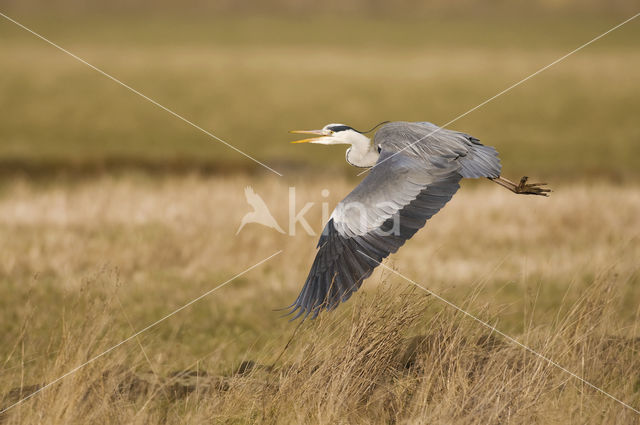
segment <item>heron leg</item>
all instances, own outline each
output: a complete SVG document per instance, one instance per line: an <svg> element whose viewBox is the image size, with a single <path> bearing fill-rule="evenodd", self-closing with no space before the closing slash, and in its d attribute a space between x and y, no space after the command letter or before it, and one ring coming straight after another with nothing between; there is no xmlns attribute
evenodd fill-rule
<svg viewBox="0 0 640 425"><path fill-rule="evenodd" d="M542 186L546 186L546 183L527 183L528 179L526 176L522 177L519 183L517 184L501 176L495 178L489 178L494 182L507 189L517 194L535 195L544 196L549 196L548 194L551 190Z"/></svg>

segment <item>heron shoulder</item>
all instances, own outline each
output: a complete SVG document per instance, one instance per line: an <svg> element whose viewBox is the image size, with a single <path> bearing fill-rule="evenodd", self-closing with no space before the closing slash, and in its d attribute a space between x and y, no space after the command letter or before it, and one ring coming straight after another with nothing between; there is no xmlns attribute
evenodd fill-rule
<svg viewBox="0 0 640 425"><path fill-rule="evenodd" d="M394 121L383 125L376 133L374 137L374 143L381 143L399 141L411 139L425 135L427 135L431 132L441 132L443 129L434 124L427 122L418 122Z"/></svg>
<svg viewBox="0 0 640 425"><path fill-rule="evenodd" d="M480 144L478 139L465 133L444 128L429 122L415 122L397 121L386 124L380 128L374 137L374 144L382 146L384 149L393 151L398 150L406 150L410 147L414 147L419 150L426 147L428 149L433 148L438 152L444 149L442 153L449 152L455 152L456 155L464 155L470 146L476 144Z"/></svg>

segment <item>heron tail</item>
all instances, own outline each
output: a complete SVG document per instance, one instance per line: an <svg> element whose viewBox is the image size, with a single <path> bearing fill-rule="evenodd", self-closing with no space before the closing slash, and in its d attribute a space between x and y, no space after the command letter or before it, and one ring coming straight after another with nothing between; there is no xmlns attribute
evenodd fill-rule
<svg viewBox="0 0 640 425"><path fill-rule="evenodd" d="M471 147L469 154L459 160L461 167L460 174L465 178L478 178L482 177L495 178L499 177L501 173L501 165L498 153L494 147L482 145L476 142Z"/></svg>

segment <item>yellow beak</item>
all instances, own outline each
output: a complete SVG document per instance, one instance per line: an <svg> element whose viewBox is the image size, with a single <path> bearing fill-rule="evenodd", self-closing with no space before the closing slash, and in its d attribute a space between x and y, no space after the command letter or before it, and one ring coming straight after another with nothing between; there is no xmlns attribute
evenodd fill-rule
<svg viewBox="0 0 640 425"><path fill-rule="evenodd" d="M290 142L296 144L299 143L307 143L319 140L321 137L330 135L330 133L326 130L291 130L290 133L295 134L308 134L318 136L320 137L316 137L310 138L294 141Z"/></svg>

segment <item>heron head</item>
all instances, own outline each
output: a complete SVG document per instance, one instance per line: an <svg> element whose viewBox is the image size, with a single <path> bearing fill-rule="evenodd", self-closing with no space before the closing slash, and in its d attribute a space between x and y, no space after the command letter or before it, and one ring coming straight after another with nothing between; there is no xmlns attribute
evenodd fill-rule
<svg viewBox="0 0 640 425"><path fill-rule="evenodd" d="M360 138L364 136L361 133L353 128L343 124L332 123L325 126L321 129L317 130L293 130L289 133L312 135L316 137L307 138L291 142L292 143L311 143L328 145L343 144L354 144L354 138Z"/></svg>
<svg viewBox="0 0 640 425"><path fill-rule="evenodd" d="M375 126L370 130L364 132L356 130L344 124L329 124L318 130L291 131L291 133L302 134L308 134L316 136L292 142L290 143L312 143L328 145L345 144L351 145L346 152L346 159L349 164L359 167L372 167L376 162L380 154L380 150L375 148L371 142L371 139L365 135L388 121L385 121Z"/></svg>

